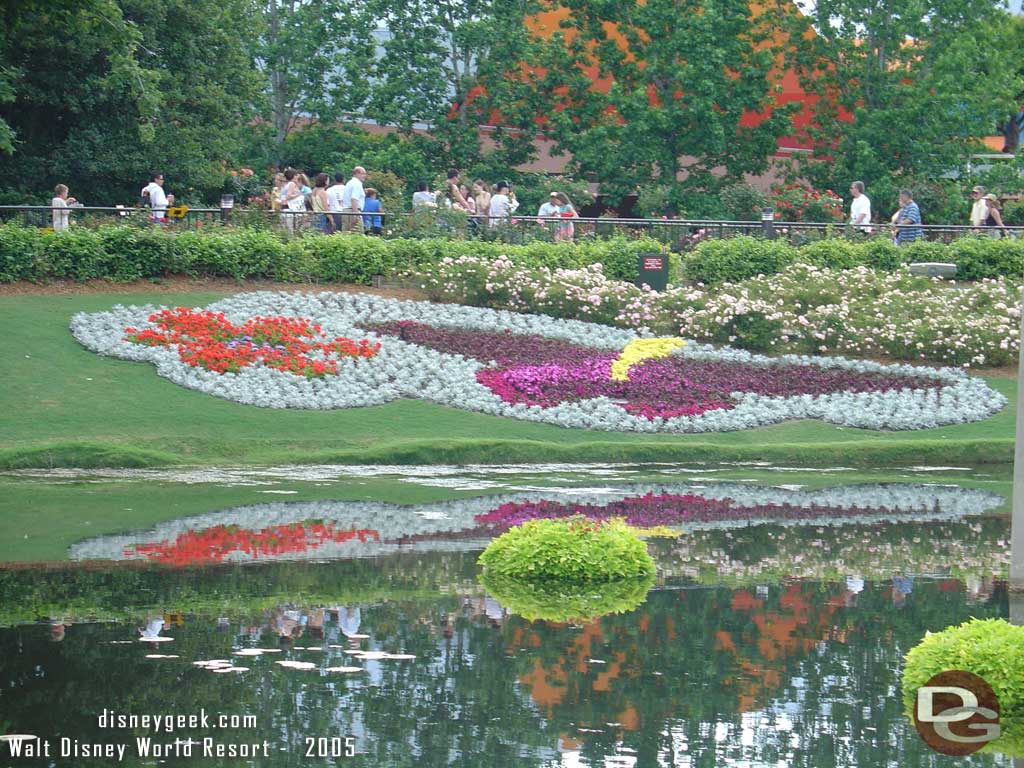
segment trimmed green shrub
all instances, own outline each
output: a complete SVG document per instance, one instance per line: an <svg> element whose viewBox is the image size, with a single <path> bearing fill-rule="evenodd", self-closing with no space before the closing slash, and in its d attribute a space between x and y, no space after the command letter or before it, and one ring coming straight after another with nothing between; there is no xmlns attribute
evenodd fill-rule
<svg viewBox="0 0 1024 768"><path fill-rule="evenodd" d="M575 586L561 586L557 584L537 584L483 572L479 578L480 583L494 599L511 612L532 621L545 620L558 622L573 621L587 621L610 614L632 611L644 602L654 580L653 576L620 580L597 585Z"/></svg>
<svg viewBox="0 0 1024 768"><path fill-rule="evenodd" d="M837 269L850 269L861 265L893 272L911 262L947 262L957 264L957 279L972 280L1000 277L1020 277L1024 272L1024 240L1011 238L963 237L946 244L938 242L917 241L904 246L896 246L887 238L878 237L859 241L836 238L826 238L795 247L782 240L771 241L752 237L738 237L729 239L705 241L684 257L683 274L687 280L707 284L740 281L760 274L771 275L796 262Z"/></svg>
<svg viewBox="0 0 1024 768"><path fill-rule="evenodd" d="M683 259L683 273L688 280L708 284L738 281L761 274L775 274L796 261L798 251L782 239L770 240L748 236L741 236L733 238L705 241Z"/></svg>
<svg viewBox="0 0 1024 768"><path fill-rule="evenodd" d="M914 706L918 689L936 674L949 670L962 670L978 675L989 683L1000 704L1001 716L1010 719L1024 719L1024 627L1014 625L1002 619L972 619L964 624L926 635L924 639L906 654L902 682L903 702L911 711Z"/></svg>
<svg viewBox="0 0 1024 768"><path fill-rule="evenodd" d="M490 543L479 559L487 574L535 583L554 583L564 585L597 584L629 579L653 577L656 569L645 543L622 520L596 521L580 515L568 518L532 520L511 529Z"/></svg>
<svg viewBox="0 0 1024 768"><path fill-rule="evenodd" d="M118 226L76 227L61 233L9 224L0 226L0 282L107 279L120 282L178 274L209 277L264 278L289 281L370 283L375 274L398 274L451 257L470 255L491 259L503 255L520 265L535 267L580 267L600 262L606 275L631 282L637 276L637 254L660 250L660 244L655 240L615 238L577 243L534 242L524 245L442 238L385 240L378 238L346 235L328 236L313 234L288 240L275 232L259 228L223 228L218 226L178 232L155 227Z"/></svg>

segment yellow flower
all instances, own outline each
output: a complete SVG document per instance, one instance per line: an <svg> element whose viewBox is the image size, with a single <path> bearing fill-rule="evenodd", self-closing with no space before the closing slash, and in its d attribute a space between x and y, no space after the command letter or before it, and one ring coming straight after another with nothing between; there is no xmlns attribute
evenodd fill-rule
<svg viewBox="0 0 1024 768"><path fill-rule="evenodd" d="M188 210L188 206L182 205L183 206L172 207L167 210L166 217L172 219L182 219Z"/></svg>
<svg viewBox="0 0 1024 768"><path fill-rule="evenodd" d="M686 344L681 338L670 337L668 338L636 339L629 342L623 350L618 359L613 362L611 368L611 380L624 381L629 379L628 372L630 367L646 360L668 357L674 350Z"/></svg>

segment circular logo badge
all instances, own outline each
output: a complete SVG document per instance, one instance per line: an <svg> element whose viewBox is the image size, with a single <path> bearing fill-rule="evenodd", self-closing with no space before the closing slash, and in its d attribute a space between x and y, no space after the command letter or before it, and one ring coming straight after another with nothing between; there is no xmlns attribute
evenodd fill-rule
<svg viewBox="0 0 1024 768"><path fill-rule="evenodd" d="M913 716L916 729L923 740L935 751L945 755L962 756L972 754L1000 736L999 715L999 703L992 688L987 681L975 674L959 670L950 670L935 675L917 691Z"/></svg>

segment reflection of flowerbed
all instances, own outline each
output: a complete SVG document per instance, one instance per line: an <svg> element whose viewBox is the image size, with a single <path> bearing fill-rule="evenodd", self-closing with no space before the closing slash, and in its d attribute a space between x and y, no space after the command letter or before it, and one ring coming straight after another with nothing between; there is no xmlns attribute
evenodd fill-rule
<svg viewBox="0 0 1024 768"><path fill-rule="evenodd" d="M1003 503L1002 497L983 491L947 486L880 484L838 487L807 491L733 483L643 484L624 486L619 490L556 489L450 501L409 507L383 503L320 501L253 505L161 523L147 531L90 539L71 546L71 559L138 559L153 551L153 544L167 546L197 531L235 528L247 531L268 531L299 524L313 522L335 532L373 530L364 540L323 537L315 547L260 552L260 558L284 559L360 557L402 549L447 550L479 549L493 535L522 520L541 515L568 515L583 511L594 517L620 516L639 528L670 526L684 536L678 546L698 540L697 532L723 529L726 537L755 526L778 526L782 531L814 529L815 525L844 526L856 537L857 525L878 525L886 522L921 526L921 521L949 521L990 511ZM786 536L754 534L761 542L787 541ZM943 546L955 548L957 537L953 534L942 541ZM697 550L693 556L698 563L708 559ZM245 553L236 549L234 559L245 559ZM914 555L919 560L933 549ZM797 564L803 552L793 552ZM827 542L832 534L818 536Z"/></svg>
<svg viewBox="0 0 1024 768"><path fill-rule="evenodd" d="M271 558L299 554L313 554L326 542L341 543L357 539L361 542L380 540L376 531L367 529L338 530L334 525L315 521L268 527L256 532L233 525L220 525L198 531L187 531L180 534L173 542L163 541L155 543L139 544L125 550L124 555L130 559L140 555L148 560L170 565L193 565L219 563L225 560Z"/></svg>
<svg viewBox="0 0 1024 768"><path fill-rule="evenodd" d="M357 343L342 336L325 342L320 326L304 318L288 317L255 317L236 327L222 313L202 312L183 308L151 314L148 319L156 328L137 329L130 327L125 329L127 341L145 346L175 346L182 361L190 366L203 368L217 373L234 372L258 362L270 368L311 378L337 374L337 359L345 357L373 357L380 350L380 344L372 345L365 339Z"/></svg>
<svg viewBox="0 0 1024 768"><path fill-rule="evenodd" d="M371 327L394 329L403 320L415 340L391 339L368 367L348 358L338 363L346 375L308 380L258 365L219 375L183 363L173 349L140 345L124 339L124 327L142 327L153 310L119 307L105 313L76 315L71 330L82 344L99 353L155 362L159 373L183 385L240 402L268 407L333 408L378 404L406 396L475 411L572 427L624 431L706 432L745 429L792 419L815 418L838 424L878 429L913 429L984 419L1005 405L1004 397L959 371L883 365L832 358L765 357L690 343L666 357L633 366L629 382L611 382L610 363L638 333L576 321L424 302L403 302L356 294L261 294L242 294L209 307L234 324L258 315L313 317L329 337L358 337Z"/></svg>
<svg viewBox="0 0 1024 768"><path fill-rule="evenodd" d="M581 515L600 520L623 517L630 526L641 528L682 525L688 523L728 523L753 522L764 524L775 522L799 523L826 520L834 522L846 517L862 518L875 516L881 519L895 511L882 507L839 507L816 503L808 506L768 503L746 506L729 498L711 499L698 495L648 494L603 505L564 503L546 500L537 502L503 504L492 512L476 517L478 523L497 532L533 519L556 518Z"/></svg>

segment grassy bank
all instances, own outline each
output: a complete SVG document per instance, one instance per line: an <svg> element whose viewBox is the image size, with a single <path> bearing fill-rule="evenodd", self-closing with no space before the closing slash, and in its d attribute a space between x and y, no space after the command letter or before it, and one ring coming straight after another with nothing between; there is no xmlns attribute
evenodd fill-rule
<svg viewBox="0 0 1024 768"><path fill-rule="evenodd" d="M0 437L0 468L79 466L152 466L176 464L367 463L473 463L559 461L730 461L765 460L815 466L835 464L874 466L914 463L1008 463L1013 457L1016 383L1009 379L991 379L989 383L1010 398L1011 405L985 422L912 432L890 433L843 428L812 421L787 423L744 432L707 435L640 435L582 431L499 418L408 400L372 408L326 412L265 410L221 400L180 387L156 375L151 365L102 358L81 348L68 332L68 321L76 311L102 311L118 303L200 306L221 297L212 293L132 295L29 295L0 297L0 322L5 330L0 345L7 363L0 399L5 424Z"/></svg>

